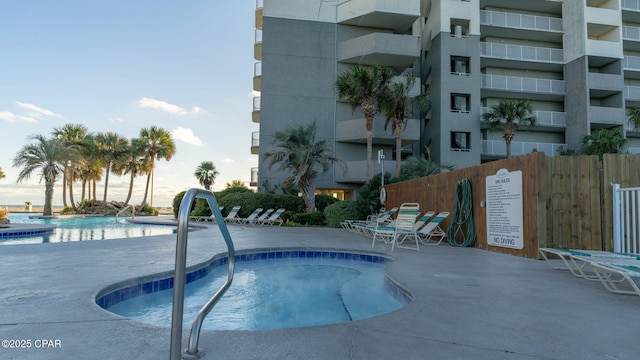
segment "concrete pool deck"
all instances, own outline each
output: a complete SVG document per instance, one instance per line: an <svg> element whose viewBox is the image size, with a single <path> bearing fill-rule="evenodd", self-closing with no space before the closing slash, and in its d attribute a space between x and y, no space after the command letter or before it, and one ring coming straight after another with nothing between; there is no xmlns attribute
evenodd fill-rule
<svg viewBox="0 0 640 360"><path fill-rule="evenodd" d="M387 269L389 275L413 294L414 300L407 306L397 311L366 320L309 328L259 331L202 331L199 345L205 352L203 359L585 359L637 359L640 355L640 297L611 294L599 283L579 279L567 272L553 270L542 261L517 257L473 248L454 248L445 243L438 246L421 247L421 252L400 249L392 253L387 245L377 244L372 251L370 240L342 229L258 227L231 225L229 229L237 249L312 248L374 252L389 255L396 260ZM164 235L140 238L61 243L0 246L0 340L30 340L30 348L0 349L0 359L169 359L170 329L139 323L108 312L95 304L95 296L105 287L125 280L172 270L175 256L175 236ZM227 248L214 224L208 229L189 233L188 265L203 263ZM189 329L184 329L183 345L185 349Z"/></svg>

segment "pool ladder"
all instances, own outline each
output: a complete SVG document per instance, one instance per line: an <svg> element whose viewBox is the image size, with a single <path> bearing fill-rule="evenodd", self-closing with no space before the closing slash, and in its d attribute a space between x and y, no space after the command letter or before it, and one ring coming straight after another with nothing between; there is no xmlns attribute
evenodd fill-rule
<svg viewBox="0 0 640 360"><path fill-rule="evenodd" d="M170 360L189 359L201 358L204 354L203 349L198 349L198 344L202 323L213 307L230 286L233 280L235 260L235 252L233 243L218 205L212 192L204 189L192 188L186 192L181 202L178 214L175 267L174 278L170 354ZM188 226L189 217L192 206L197 198L206 199L228 249L227 279L222 286L201 309L192 324L189 336L188 346L184 353L181 353L182 341L182 330L184 299L184 291L186 280L186 265Z"/></svg>

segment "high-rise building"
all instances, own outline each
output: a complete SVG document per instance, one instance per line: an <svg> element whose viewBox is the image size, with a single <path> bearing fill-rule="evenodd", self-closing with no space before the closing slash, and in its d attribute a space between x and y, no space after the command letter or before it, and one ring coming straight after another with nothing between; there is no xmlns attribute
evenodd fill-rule
<svg viewBox="0 0 640 360"><path fill-rule="evenodd" d="M261 94L254 101L253 121L259 123L261 130L253 135L252 153L260 155L260 164L251 177L255 185L277 185L289 176L267 167L262 155L270 149L273 132L297 124L318 123L318 135L333 145L336 156L344 160L348 168L346 174L338 166L318 178L318 189L342 198L352 198L354 190L366 181L366 135L363 113L340 101L335 94L335 79L354 64L392 66L398 75L409 72L419 78L415 91L428 94L432 106L426 114L414 114L402 132L402 154L395 154L395 139L390 129L384 129L384 116L377 116L373 131L374 156L379 149L387 153L383 165L375 161L374 175L383 169L394 174L394 158L429 154L434 162L454 164L458 169L505 157L506 147L501 131L492 131L481 124L482 114L503 98L528 100L532 105L538 125L519 129L511 146L513 156L540 150L553 157L565 149L579 150L582 139L597 129L621 128L626 139L626 151L640 154L640 131L628 120L627 109L640 107L640 0L258 0L256 12L255 70L254 89Z"/></svg>

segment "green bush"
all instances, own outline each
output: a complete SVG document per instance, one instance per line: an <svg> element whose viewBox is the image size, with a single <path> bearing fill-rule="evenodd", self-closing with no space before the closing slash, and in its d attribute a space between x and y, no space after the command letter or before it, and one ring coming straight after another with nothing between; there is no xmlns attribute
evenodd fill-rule
<svg viewBox="0 0 640 360"><path fill-rule="evenodd" d="M290 220L297 223L304 225L315 226L321 226L325 225L325 218L323 213L319 211L316 211L312 213L296 213L291 215Z"/></svg>
<svg viewBox="0 0 640 360"><path fill-rule="evenodd" d="M74 212L73 207L69 206L65 206L60 212L62 214L73 214Z"/></svg>
<svg viewBox="0 0 640 360"><path fill-rule="evenodd" d="M246 217L252 213L256 208L270 209L268 208L275 209L283 208L287 211L298 212L304 211L304 202L302 198L292 195L280 195L265 193L241 192L243 193L232 193L220 198L219 201L219 205L225 207L225 210L230 209L234 206L239 205L241 206L239 213L238 213L240 217Z"/></svg>
<svg viewBox="0 0 640 360"><path fill-rule="evenodd" d="M316 210L322 212L324 211L326 207L337 202L338 200L332 196L319 194L315 196L315 200Z"/></svg>
<svg viewBox="0 0 640 360"><path fill-rule="evenodd" d="M347 200L345 201L339 201L333 204L326 207L324 211L324 215L326 220L326 225L329 227L340 227L341 222L348 220L353 220L362 219L366 218L366 214L362 217L362 206L356 201Z"/></svg>

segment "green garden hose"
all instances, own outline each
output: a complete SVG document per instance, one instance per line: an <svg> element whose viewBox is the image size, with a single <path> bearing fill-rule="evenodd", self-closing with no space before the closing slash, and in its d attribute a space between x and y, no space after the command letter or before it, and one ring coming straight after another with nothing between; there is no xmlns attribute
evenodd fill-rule
<svg viewBox="0 0 640 360"><path fill-rule="evenodd" d="M470 247L475 243L476 235L472 212L472 198L471 185L468 179L463 179L458 182L456 190L455 206L453 210L452 218L447 231L447 240L450 245L460 247Z"/></svg>

